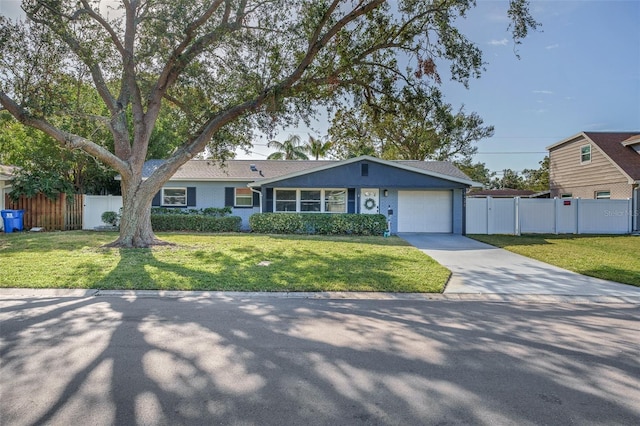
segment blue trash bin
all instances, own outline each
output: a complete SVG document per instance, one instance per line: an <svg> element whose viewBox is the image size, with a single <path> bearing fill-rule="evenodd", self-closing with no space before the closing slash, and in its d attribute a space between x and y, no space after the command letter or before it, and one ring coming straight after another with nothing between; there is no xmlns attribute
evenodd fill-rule
<svg viewBox="0 0 640 426"><path fill-rule="evenodd" d="M23 231L23 222L24 210L2 210L0 213L2 217L4 225L4 233L10 233L14 231Z"/></svg>

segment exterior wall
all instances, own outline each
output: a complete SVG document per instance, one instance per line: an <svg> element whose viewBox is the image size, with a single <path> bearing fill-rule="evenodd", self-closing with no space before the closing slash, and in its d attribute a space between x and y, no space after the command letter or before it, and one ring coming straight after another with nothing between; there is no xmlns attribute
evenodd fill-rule
<svg viewBox="0 0 640 426"><path fill-rule="evenodd" d="M386 216L391 223L391 233L397 233L398 225L398 191L416 189L448 189L453 190L453 232L457 234L464 234L464 195L466 186L462 184L373 162L361 161L349 164L272 183L262 187L263 201L274 199L267 194L274 188L352 188L356 189L355 211L359 212L361 202L360 197L360 188L378 188L380 192L379 205L380 213ZM367 176L362 176L362 163L368 164L368 171ZM393 215L388 215L389 209L393 210ZM384 190L388 191L388 196L384 197ZM264 211L270 211L267 207Z"/></svg>
<svg viewBox="0 0 640 426"><path fill-rule="evenodd" d="M453 212L452 233L464 235L465 233L465 190L461 189L453 189Z"/></svg>
<svg viewBox="0 0 640 426"><path fill-rule="evenodd" d="M188 208L202 209L210 207L219 208L225 207L225 188L229 187L246 188L247 182L210 182L188 181L170 181L164 184L164 188L171 188L196 187L196 202L194 206ZM244 231L249 229L249 218L252 214L261 212L259 207L232 207L232 215L238 216L242 218L242 223L241 227Z"/></svg>
<svg viewBox="0 0 640 426"><path fill-rule="evenodd" d="M559 197L563 194L570 193L573 197L587 199L595 199L595 191L610 191L612 199L626 199L632 197L632 188L627 178L599 149L595 144L591 143L591 163L581 164L581 147L589 143L586 139L580 137L550 150L550 185L551 197Z"/></svg>

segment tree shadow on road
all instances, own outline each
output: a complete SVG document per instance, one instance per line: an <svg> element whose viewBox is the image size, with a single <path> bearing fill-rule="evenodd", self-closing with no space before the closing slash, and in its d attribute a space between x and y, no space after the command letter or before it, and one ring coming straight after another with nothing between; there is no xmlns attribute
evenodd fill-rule
<svg viewBox="0 0 640 426"><path fill-rule="evenodd" d="M267 297L210 297L194 295L181 298L124 297L100 297L3 300L1 339L3 397L0 406L4 424L355 424L490 423L632 423L640 414L634 403L640 396L633 378L640 374L636 359L639 312L636 306L538 305L513 305L465 302L284 299ZM143 280L149 269L139 265L138 277ZM106 287L110 275L102 278Z"/></svg>

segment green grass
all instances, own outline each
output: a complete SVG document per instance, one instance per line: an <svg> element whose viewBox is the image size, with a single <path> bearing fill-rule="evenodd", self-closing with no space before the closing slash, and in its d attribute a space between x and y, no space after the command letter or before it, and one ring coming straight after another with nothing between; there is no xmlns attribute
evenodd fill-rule
<svg viewBox="0 0 640 426"><path fill-rule="evenodd" d="M470 235L471 238L529 257L585 275L628 284L640 287L640 236L598 236L576 235L529 235L517 236L495 235Z"/></svg>
<svg viewBox="0 0 640 426"><path fill-rule="evenodd" d="M106 233L73 231L54 233L24 233L4 234L0 235L0 287L130 289L259 291L378 291L401 292L441 292L450 272L427 256L398 238L362 237L280 236L244 234L158 234L160 238L177 244L149 249L108 249L101 246L116 239L116 233ZM260 266L260 262L270 262L268 266Z"/></svg>

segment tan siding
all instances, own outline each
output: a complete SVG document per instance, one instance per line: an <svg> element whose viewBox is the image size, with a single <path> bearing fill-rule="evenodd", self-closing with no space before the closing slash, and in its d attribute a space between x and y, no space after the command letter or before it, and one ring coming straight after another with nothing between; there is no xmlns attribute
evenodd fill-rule
<svg viewBox="0 0 640 426"><path fill-rule="evenodd" d="M589 143L581 137L550 150L550 188L552 197L559 196L564 193L570 193L575 197L593 199L596 191L611 191L611 198L629 198L632 194L630 185L626 176L608 160L595 144L591 144L591 163L581 164L581 147Z"/></svg>

